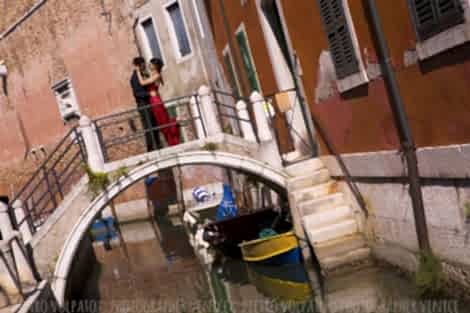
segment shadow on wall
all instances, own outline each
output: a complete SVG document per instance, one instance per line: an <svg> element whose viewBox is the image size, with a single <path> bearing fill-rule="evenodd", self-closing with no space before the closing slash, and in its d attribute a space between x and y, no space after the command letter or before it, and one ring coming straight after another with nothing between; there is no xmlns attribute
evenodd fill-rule
<svg viewBox="0 0 470 313"><path fill-rule="evenodd" d="M444 67L462 64L470 60L470 43L466 43L446 51L442 53L432 57L426 60L419 62L419 68L423 74L429 73Z"/></svg>
<svg viewBox="0 0 470 313"><path fill-rule="evenodd" d="M319 103L328 99L333 96L337 93L336 80L336 73L330 51L322 51L319 58L318 65L317 81L317 85L315 89L315 102ZM369 93L369 84L365 83L357 87L342 93L339 93L341 100L349 100L368 97Z"/></svg>
<svg viewBox="0 0 470 313"><path fill-rule="evenodd" d="M355 99L368 97L369 93L369 85L370 84L366 83L364 84L347 91L340 94L341 99L344 100L350 100Z"/></svg>

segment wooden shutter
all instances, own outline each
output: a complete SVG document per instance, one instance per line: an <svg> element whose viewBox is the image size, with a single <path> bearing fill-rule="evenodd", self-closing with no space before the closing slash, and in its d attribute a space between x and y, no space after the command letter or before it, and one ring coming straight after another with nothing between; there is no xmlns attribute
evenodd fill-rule
<svg viewBox="0 0 470 313"><path fill-rule="evenodd" d="M463 9L459 0L409 0L412 13L418 37L422 41L427 39L443 31L464 21Z"/></svg>
<svg viewBox="0 0 470 313"><path fill-rule="evenodd" d="M252 61L251 54L246 35L244 31L240 31L236 36L237 41L239 46L243 62L244 63L250 86L253 91L258 91L260 90L258 81L254 65Z"/></svg>
<svg viewBox="0 0 470 313"><path fill-rule="evenodd" d="M465 22L464 11L460 0L435 0L437 8L438 15L440 27L440 31L442 31L458 24Z"/></svg>
<svg viewBox="0 0 470 313"><path fill-rule="evenodd" d="M326 32L329 45L336 71L337 78L340 79L344 78L359 71L359 64L356 55L349 26L347 22L342 0L318 0L322 21Z"/></svg>

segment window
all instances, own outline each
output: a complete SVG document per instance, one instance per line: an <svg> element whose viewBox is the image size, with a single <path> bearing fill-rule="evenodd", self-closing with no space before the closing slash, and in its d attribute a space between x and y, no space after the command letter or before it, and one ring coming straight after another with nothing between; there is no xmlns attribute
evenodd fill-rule
<svg viewBox="0 0 470 313"><path fill-rule="evenodd" d="M172 35L178 50L180 57L184 57L189 55L192 52L190 43L182 12L180 5L178 1L176 1L167 6L166 9L171 22L173 31Z"/></svg>
<svg viewBox="0 0 470 313"><path fill-rule="evenodd" d="M352 74L359 72L359 63L354 46L351 32L346 15L343 0L318 0L321 18L324 26L332 57L336 70L337 79L343 79Z"/></svg>
<svg viewBox="0 0 470 313"><path fill-rule="evenodd" d="M225 66L227 71L229 83L233 93L239 97L241 94L238 80L235 71L233 63L232 55L228 45L227 46L223 52L223 58Z"/></svg>
<svg viewBox="0 0 470 313"><path fill-rule="evenodd" d="M236 33L236 38L240 51L243 62L248 78L250 86L253 91L260 91L260 86L257 75L255 66L252 57L251 50L249 45L247 36L243 24L239 28Z"/></svg>
<svg viewBox="0 0 470 313"><path fill-rule="evenodd" d="M464 11L460 0L409 0L409 3L417 34L419 40L423 41L454 26L465 22Z"/></svg>
<svg viewBox="0 0 470 313"><path fill-rule="evenodd" d="M163 60L163 57L160 45L158 36L156 30L152 17L147 17L149 18L144 19L140 24L144 37L144 54L148 60L152 58L159 58Z"/></svg>

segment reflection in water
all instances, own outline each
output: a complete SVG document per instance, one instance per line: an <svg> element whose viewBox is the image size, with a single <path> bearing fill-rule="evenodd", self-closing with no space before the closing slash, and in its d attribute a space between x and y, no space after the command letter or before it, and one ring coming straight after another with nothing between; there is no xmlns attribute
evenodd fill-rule
<svg viewBox="0 0 470 313"><path fill-rule="evenodd" d="M99 313L124 312L141 313L145 312L212 313L305 313L309 312L330 313L406 313L410 312L463 313L468 311L458 311L452 303L441 311L410 309L412 303L405 301L414 299L416 292L411 284L388 270L376 268L370 268L328 279L322 283L323 289L316 283L309 280L303 265L275 266L263 266L230 259L221 260L209 269L201 265L189 244L184 228L163 216L159 216L157 224L149 221L121 225L122 234L128 251L128 258L119 245L119 241L113 241L113 250L107 251L99 244L94 247L98 262L94 266L94 270L82 295L86 299L99 299ZM392 309L391 303L396 304Z"/></svg>

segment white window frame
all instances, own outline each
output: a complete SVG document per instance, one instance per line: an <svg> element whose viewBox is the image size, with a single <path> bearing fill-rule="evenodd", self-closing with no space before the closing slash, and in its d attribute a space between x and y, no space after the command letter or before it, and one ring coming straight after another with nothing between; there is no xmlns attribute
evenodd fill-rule
<svg viewBox="0 0 470 313"><path fill-rule="evenodd" d="M152 51L147 36L142 25L142 23L150 19L151 19L155 34L156 34L158 44L160 48L161 58L164 64L166 64L165 59L164 51L163 47L161 43L160 36L155 20L155 19L152 14L147 14L140 17L138 19L138 25L140 42L142 47L144 57L148 63L153 56Z"/></svg>
<svg viewBox="0 0 470 313"><path fill-rule="evenodd" d="M341 94L350 90L367 83L370 81L366 68L362 59L362 57L358 39L351 14L348 0L342 0L344 11L345 16L348 24L355 53L358 63L359 71L346 77L342 79L336 80L337 87Z"/></svg>
<svg viewBox="0 0 470 313"><path fill-rule="evenodd" d="M185 14L184 9L179 0L171 0L164 4L163 6L165 18L167 22L170 39L172 43L173 50L175 51L176 63L178 64L186 61L190 59L194 56L194 47L192 41L191 36ZM167 8L176 3L178 3L181 13L185 30L187 35L189 44L191 51L188 55L182 56L180 52L179 45L176 33L173 22Z"/></svg>
<svg viewBox="0 0 470 313"><path fill-rule="evenodd" d="M223 57L227 56L228 55L229 60L230 60L234 76L236 86L239 92L239 94L242 94L241 86L239 80L238 74L235 68L235 66L232 51L230 50L230 46L227 44L224 48L222 52Z"/></svg>
<svg viewBox="0 0 470 313"><path fill-rule="evenodd" d="M421 42L417 41L416 46L417 55L419 60L424 60L432 57L445 51L466 43L470 41L470 0L461 0L464 12L465 23L454 26L425 40ZM412 22L414 27L414 22Z"/></svg>
<svg viewBox="0 0 470 313"><path fill-rule="evenodd" d="M244 22L242 22L238 27L235 32L235 36L242 32L244 33L246 40L247 38L248 48L248 52L251 62L253 65L253 67L260 91L259 89L259 94L263 94L262 89L262 85L260 80L259 77L255 62L252 54L251 47L252 47L250 41L249 36L248 36ZM253 92L253 89L252 91L249 92ZM238 47L238 42L237 45Z"/></svg>

